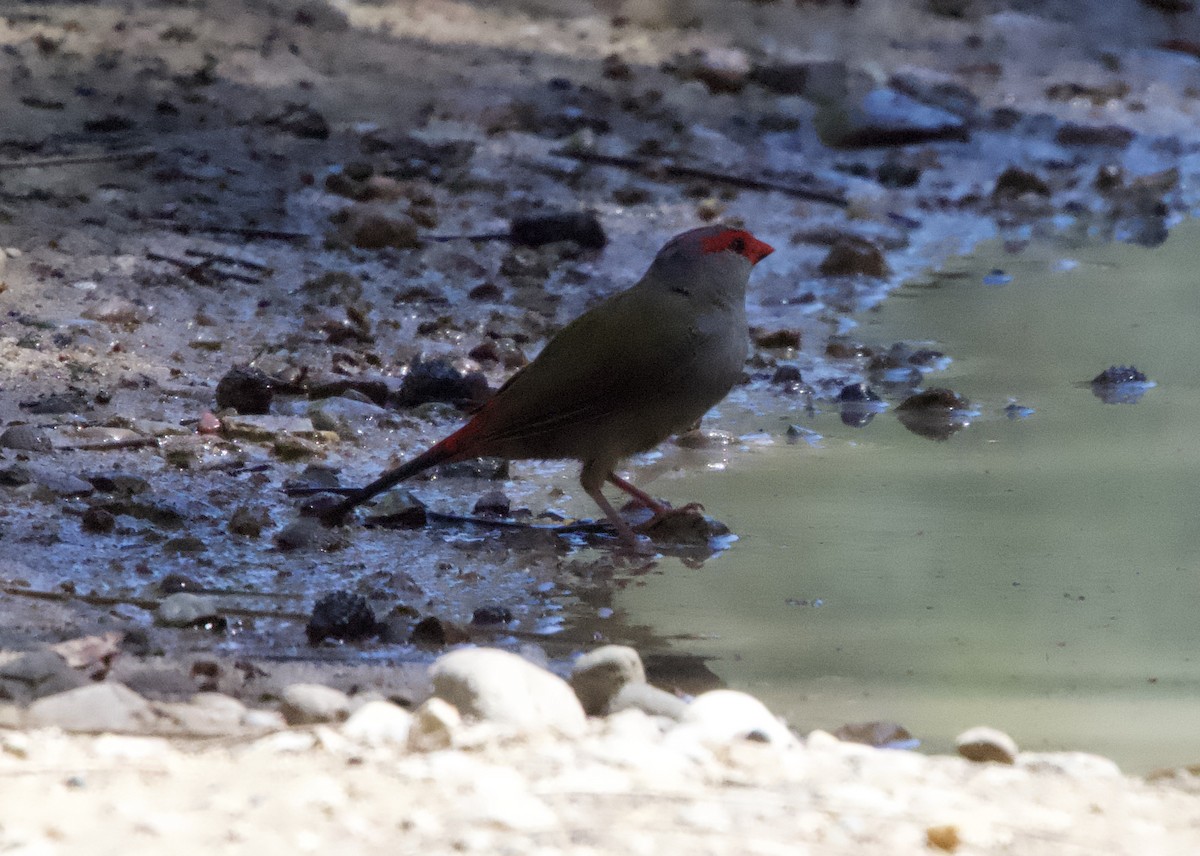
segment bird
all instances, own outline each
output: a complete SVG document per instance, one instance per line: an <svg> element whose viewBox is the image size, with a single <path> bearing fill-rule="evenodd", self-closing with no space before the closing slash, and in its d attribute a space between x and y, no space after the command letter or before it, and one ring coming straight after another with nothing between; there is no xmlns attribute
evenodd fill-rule
<svg viewBox="0 0 1200 856"><path fill-rule="evenodd" d="M457 431L321 512L323 521L338 526L353 509L404 480L437 465L477 458L572 460L581 462L580 486L604 513L623 543L637 549L638 536L601 491L606 481L633 497L660 519L672 510L615 473L619 463L696 424L740 380L750 346L744 297L752 268L775 250L744 229L712 224L678 234L664 245L639 281L585 312L555 334L533 360L517 371Z"/></svg>

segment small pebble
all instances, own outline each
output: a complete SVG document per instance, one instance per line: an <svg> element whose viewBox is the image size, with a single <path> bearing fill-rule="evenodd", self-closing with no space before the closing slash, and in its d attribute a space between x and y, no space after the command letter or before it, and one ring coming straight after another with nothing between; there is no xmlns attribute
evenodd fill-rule
<svg viewBox="0 0 1200 856"><path fill-rule="evenodd" d="M973 762L992 762L1004 764L1014 764L1019 751L1014 740L1002 731L985 726L977 726L961 733L956 739L956 749L961 756Z"/></svg>
<svg viewBox="0 0 1200 856"><path fill-rule="evenodd" d="M282 697L281 712L289 725L303 725L332 722L340 722L346 720L350 711L350 698L340 690L320 684L306 683L298 683L288 686L283 692Z"/></svg>

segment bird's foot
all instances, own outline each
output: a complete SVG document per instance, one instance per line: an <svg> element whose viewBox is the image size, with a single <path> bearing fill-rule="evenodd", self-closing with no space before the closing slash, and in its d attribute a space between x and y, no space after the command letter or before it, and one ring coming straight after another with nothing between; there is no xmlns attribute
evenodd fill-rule
<svg viewBox="0 0 1200 856"><path fill-rule="evenodd" d="M666 507L663 511L655 515L648 521L633 528L637 533L675 543L706 543L710 538L728 533L728 529L724 525L705 516L703 506L698 503L690 503L679 508Z"/></svg>
<svg viewBox="0 0 1200 856"><path fill-rule="evenodd" d="M659 507L651 509L654 513L651 519L635 527L637 532L646 532L657 528L663 525L670 525L674 521L685 521L703 517L705 508L701 503L691 502L679 508L675 508L665 503L661 503Z"/></svg>

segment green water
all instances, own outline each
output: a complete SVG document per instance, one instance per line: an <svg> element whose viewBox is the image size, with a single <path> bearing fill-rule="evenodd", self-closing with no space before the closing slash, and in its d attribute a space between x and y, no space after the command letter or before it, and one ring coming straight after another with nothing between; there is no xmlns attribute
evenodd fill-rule
<svg viewBox="0 0 1200 856"><path fill-rule="evenodd" d="M1076 749L1107 754L1129 771L1200 760L1200 379L1196 333L1200 328L1200 224L1187 224L1158 250L1121 246L1068 249L1037 245L1014 257L993 246L950 266L960 275L900 289L879 311L860 319L859 339L885 347L896 340L930 341L955 360L926 381L965 394L981 413L970 427L941 443L905 431L890 409L864 430L844 427L835 411L771 421L770 428L794 421L825 436L819 447L779 444L740 455L726 472L693 474L671 482L669 493L701 502L741 535L733 550L695 570L670 562L644 586L627 589L615 606L664 634L697 634L677 647L713 658L709 665L730 685L759 695L801 730L873 719L897 720L937 751L968 725L989 724L1007 731L1026 749ZM1110 365L1134 363L1158 384L1136 405L1109 405L1078 384ZM1029 419L1009 420L1002 412L1011 397L1036 410ZM1002 288L981 284L991 268L1004 268L1014 279Z"/></svg>

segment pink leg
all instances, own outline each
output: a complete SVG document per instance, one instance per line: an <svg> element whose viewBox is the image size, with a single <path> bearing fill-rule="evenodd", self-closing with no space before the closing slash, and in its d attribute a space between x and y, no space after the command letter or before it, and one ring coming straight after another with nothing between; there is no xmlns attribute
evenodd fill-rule
<svg viewBox="0 0 1200 856"><path fill-rule="evenodd" d="M606 479L617 487L631 496L645 507L652 511L655 517L660 517L669 510L669 506L657 500L631 483L619 477L614 472L609 472Z"/></svg>

